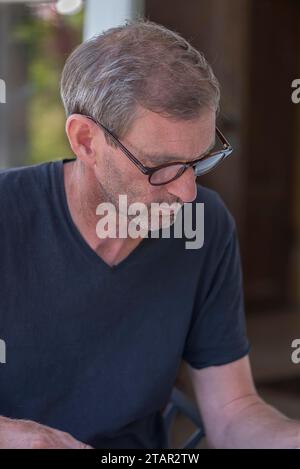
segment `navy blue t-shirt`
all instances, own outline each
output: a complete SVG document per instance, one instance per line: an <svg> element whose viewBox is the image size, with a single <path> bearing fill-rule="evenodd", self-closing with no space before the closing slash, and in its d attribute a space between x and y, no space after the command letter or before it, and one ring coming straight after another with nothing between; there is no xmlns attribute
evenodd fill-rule
<svg viewBox="0 0 300 469"><path fill-rule="evenodd" d="M199 186L195 202L204 202L205 240L201 249L185 249L186 238L145 238L131 254L116 266L110 267L88 245L74 224L69 211L64 187L63 166L67 160L0 171L0 338L6 342L6 364L0 364L0 415L20 419L29 419L69 433L79 440L98 448L158 448L166 446L165 431L161 411L168 401L182 359L196 368L225 364L245 356L249 350L245 327L239 251L234 220L215 191Z"/></svg>

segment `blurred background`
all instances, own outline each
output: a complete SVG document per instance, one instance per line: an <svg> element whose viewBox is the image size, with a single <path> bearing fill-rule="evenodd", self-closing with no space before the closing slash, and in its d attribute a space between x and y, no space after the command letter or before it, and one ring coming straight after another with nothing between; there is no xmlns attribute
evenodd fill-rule
<svg viewBox="0 0 300 469"><path fill-rule="evenodd" d="M125 19L143 16L179 32L206 56L221 83L222 93L221 110L218 124L235 149L233 157L210 175L201 178L199 182L218 191L236 219L242 258L248 333L252 345L251 358L256 385L264 398L291 417L300 418L300 366L291 362L292 340L300 337L300 105L292 102L292 81L300 77L300 0L189 0L184 3L180 0L64 0L42 3L38 1L25 2L5 1L0 0L0 81L3 101L0 96L0 168L20 166L72 156L64 131L65 116L59 95L60 74L67 56L83 40L109 27L122 23ZM190 429L190 424L179 416L174 432L174 446ZM187 371L183 363L176 384L192 398L193 393L187 378Z"/></svg>

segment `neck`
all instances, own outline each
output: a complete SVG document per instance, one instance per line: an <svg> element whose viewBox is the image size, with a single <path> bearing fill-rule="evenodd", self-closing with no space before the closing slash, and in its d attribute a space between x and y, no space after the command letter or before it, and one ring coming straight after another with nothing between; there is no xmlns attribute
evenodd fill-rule
<svg viewBox="0 0 300 469"><path fill-rule="evenodd" d="M86 231L96 233L96 226L97 222L96 207L100 204L103 199L101 196L100 185L97 185L95 178L89 169L81 167L80 161L78 160L72 163L66 163L64 166L65 185L68 201L72 216L78 225Z"/></svg>
<svg viewBox="0 0 300 469"><path fill-rule="evenodd" d="M106 238L102 239L97 236L96 227L99 217L96 213L96 209L99 204L103 202L107 202L104 192L95 177L92 171L87 168L82 168L78 160L72 163L68 163L64 164L64 175L65 187L69 209L73 220L77 228L91 248L93 249L111 265L115 264L126 256L130 250L139 244L142 238L135 239L127 238Z"/></svg>

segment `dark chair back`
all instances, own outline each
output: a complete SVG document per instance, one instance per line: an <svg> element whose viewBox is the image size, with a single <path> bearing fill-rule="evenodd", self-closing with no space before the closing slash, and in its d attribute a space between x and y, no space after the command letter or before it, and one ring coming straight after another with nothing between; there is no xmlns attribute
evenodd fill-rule
<svg viewBox="0 0 300 469"><path fill-rule="evenodd" d="M178 389L179 388L174 387L171 394L170 400L165 409L163 413L164 420L168 437L168 448L170 448L171 427L175 416L180 412L186 417L192 421L197 428L193 433L180 447L180 449L185 449L196 448L200 441L205 435L203 424L197 407L183 392Z"/></svg>

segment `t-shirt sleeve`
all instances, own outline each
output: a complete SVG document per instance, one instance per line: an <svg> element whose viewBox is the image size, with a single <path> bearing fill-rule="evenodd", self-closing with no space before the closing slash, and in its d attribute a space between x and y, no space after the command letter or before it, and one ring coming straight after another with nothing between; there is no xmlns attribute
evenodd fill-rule
<svg viewBox="0 0 300 469"><path fill-rule="evenodd" d="M246 331L241 264L239 246L235 224L231 215L226 217L230 222L230 229L226 230L228 234L218 256L212 255L208 257L207 265L208 281L200 276L198 286L192 320L185 344L182 358L192 366L197 369L229 363L243 357L248 354L250 346ZM219 250L213 240L210 251Z"/></svg>

